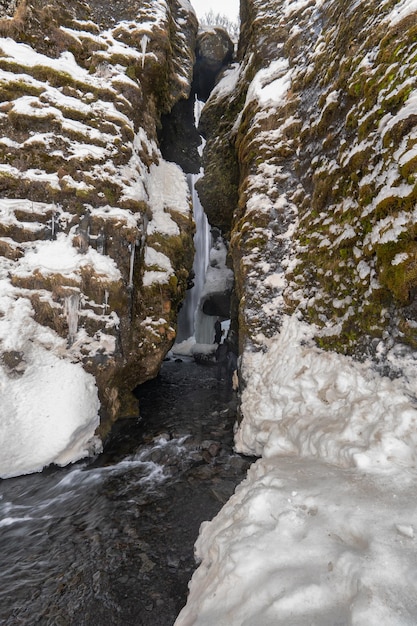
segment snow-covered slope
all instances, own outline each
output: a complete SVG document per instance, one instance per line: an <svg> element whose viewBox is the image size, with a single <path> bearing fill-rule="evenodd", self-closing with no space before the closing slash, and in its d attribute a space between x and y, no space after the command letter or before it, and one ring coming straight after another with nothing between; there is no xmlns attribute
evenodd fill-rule
<svg viewBox="0 0 417 626"><path fill-rule="evenodd" d="M193 225L186 176L177 165L162 160L157 135L160 116L190 92L197 22L188 1L117 2L48 2L22 0L8 4L0 21L0 268L1 293L0 316L0 477L38 470L51 462L64 463L78 458L97 445L94 434L101 418L100 433L105 434L114 418L137 412L131 391L136 385L155 375L174 339L177 308L185 291L193 255Z"/></svg>

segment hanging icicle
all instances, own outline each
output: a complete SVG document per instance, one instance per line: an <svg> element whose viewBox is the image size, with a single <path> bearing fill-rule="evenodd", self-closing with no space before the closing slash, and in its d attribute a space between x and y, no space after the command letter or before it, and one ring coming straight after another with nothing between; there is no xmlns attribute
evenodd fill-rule
<svg viewBox="0 0 417 626"><path fill-rule="evenodd" d="M103 311L105 315L107 314L107 310L109 306L108 303L109 298L109 294L108 290L105 290L104 295Z"/></svg>
<svg viewBox="0 0 417 626"><path fill-rule="evenodd" d="M50 227L50 237L51 241L56 239L56 234L58 229L59 223L57 216L59 212L60 207L53 204L53 210L52 210L50 222L47 223L47 226Z"/></svg>
<svg viewBox="0 0 417 626"><path fill-rule="evenodd" d="M128 285L129 289L133 289L133 276L134 272L135 252L136 244L134 243L130 243L129 245L130 257L129 279Z"/></svg>
<svg viewBox="0 0 417 626"><path fill-rule="evenodd" d="M97 252L104 255L105 253L105 247L106 239L105 234L103 229L101 229L97 237L96 242L96 246Z"/></svg>
<svg viewBox="0 0 417 626"><path fill-rule="evenodd" d="M64 314L65 314L68 326L68 348L74 343L75 337L77 333L78 327L78 322L80 303L80 298L79 294L72 294L68 296L65 296L64 303Z"/></svg>
<svg viewBox="0 0 417 626"><path fill-rule="evenodd" d="M148 36L146 34L142 36L141 43L142 64L142 68L144 68L146 52L147 46L150 40Z"/></svg>

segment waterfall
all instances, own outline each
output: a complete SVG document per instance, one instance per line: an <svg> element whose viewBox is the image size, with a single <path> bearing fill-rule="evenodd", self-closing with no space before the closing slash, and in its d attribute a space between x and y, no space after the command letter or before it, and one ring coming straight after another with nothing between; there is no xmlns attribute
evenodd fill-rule
<svg viewBox="0 0 417 626"><path fill-rule="evenodd" d="M201 344L213 344L214 338L214 326L218 316L211 316L204 314L202 310L199 307L196 312L195 335L196 343Z"/></svg>
<svg viewBox="0 0 417 626"><path fill-rule="evenodd" d="M188 181L192 197L194 219L196 226L196 232L194 237L195 255L193 267L194 277L194 285L187 293L184 303L179 313L176 345L191 339L203 349L203 345L214 345L214 326L217 319L222 318L222 328L225 335L230 322L225 316L224 307L210 308L211 313L215 312L215 315L208 315L202 311L203 306L209 294L216 290L222 295L230 291L233 280L233 272L226 267L226 248L220 232L216 228L212 232L195 188L195 183L204 174L201 169L198 175L188 174ZM203 103L196 98L194 106L194 119L197 127ZM203 153L205 140L201 138L202 142L199 148L200 155ZM184 344L180 350L188 349ZM216 236L214 231L218 231Z"/></svg>
<svg viewBox="0 0 417 626"><path fill-rule="evenodd" d="M178 322L177 343L195 336L196 313L203 288L207 269L209 262L209 255L211 244L211 236L210 227L197 193L195 189L195 183L201 175L190 174L187 176L191 191L193 207L193 214L196 227L196 232L194 237L195 255L193 267L194 277L194 286L187 292L186 297L178 318ZM213 321L211 331L213 331L214 323Z"/></svg>

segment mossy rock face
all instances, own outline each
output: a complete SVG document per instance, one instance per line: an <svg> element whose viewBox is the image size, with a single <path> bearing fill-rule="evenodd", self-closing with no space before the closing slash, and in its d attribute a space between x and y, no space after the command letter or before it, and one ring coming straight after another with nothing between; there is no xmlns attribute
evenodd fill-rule
<svg viewBox="0 0 417 626"><path fill-rule="evenodd" d="M0 37L10 38L0 48L0 135L1 174L0 245L7 280L16 297L28 298L34 322L55 332L63 357L79 363L95 377L101 403L101 434L106 433L117 416L133 414L132 389L156 374L175 338L177 313L184 297L193 261L193 224L188 197L178 212L170 211L171 219L177 224L179 235L172 237L146 231L154 209L147 200L152 168L162 160L158 139L162 115L168 115L177 102L185 102L191 90L198 24L195 15L177 0L136 2L129 0L105 3L100 0L66 2L62 0L17 0L0 11ZM25 256L63 242L75 258L72 272L26 268ZM143 286L145 246L157 244L168 259L173 272L166 284L148 288Z"/></svg>
<svg viewBox="0 0 417 626"><path fill-rule="evenodd" d="M237 78L228 92L227 80L214 91L203 111L201 127L208 140L204 160L206 173L199 190L211 218L230 233L236 280L241 345L258 346L279 330L282 313L294 313L317 327L317 342L323 347L363 358L372 352L373 341L402 341L414 346L412 335L416 319L415 224L417 181L415 93L417 88L417 29L413 12L400 22L394 12L397 2L380 3L372 0L365 5L337 0L301 3L293 7L283 0L272 0L267 7L255 0L241 1L242 32L239 44ZM233 178L223 181L219 153L225 160Z"/></svg>
<svg viewBox="0 0 417 626"><path fill-rule="evenodd" d="M196 187L201 202L211 225L220 229L226 237L230 235L233 219L233 215L239 201L240 166L236 146L236 135L235 124L244 101L247 88L245 75L237 84L233 93L218 93L214 91L203 108L199 123L199 129L206 140L206 144L203 154L203 160L204 176L198 180ZM226 69L226 73L236 71L233 67Z"/></svg>
<svg viewBox="0 0 417 626"><path fill-rule="evenodd" d="M211 225L218 228L226 235L230 232L233 214L238 200L238 191L239 173L235 150L227 140L214 139L208 144L204 153L203 164L205 173L203 177L197 181L196 188L201 202Z"/></svg>

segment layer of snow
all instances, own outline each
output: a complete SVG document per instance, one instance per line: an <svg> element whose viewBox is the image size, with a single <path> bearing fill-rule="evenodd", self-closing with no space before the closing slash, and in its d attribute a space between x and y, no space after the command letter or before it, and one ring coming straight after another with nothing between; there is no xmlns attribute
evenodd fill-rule
<svg viewBox="0 0 417 626"><path fill-rule="evenodd" d="M222 75L222 77L213 89L210 95L211 99L218 97L222 97L229 94L233 93L236 87L241 74L241 65L236 63L225 69Z"/></svg>
<svg viewBox="0 0 417 626"><path fill-rule="evenodd" d="M183 214L189 214L191 210L190 205L190 194L186 178L183 172L179 166L173 163L162 160L157 164L151 164L150 173L147 183L147 187L149 198L149 202L152 209L152 218L148 226L148 233L151 234L157 232L170 236L179 234L179 228L170 215L169 211L174 211Z"/></svg>
<svg viewBox="0 0 417 626"><path fill-rule="evenodd" d="M413 13L417 12L417 0L403 0L398 3L396 7L394 7L388 16L387 21L389 21L391 27L394 26L407 17Z"/></svg>
<svg viewBox="0 0 417 626"><path fill-rule="evenodd" d="M99 442L93 435L99 423L98 411L99 405L97 390L93 377L85 372L81 365L57 356L60 350L64 353L64 340L58 338L54 332L37 324L34 320L29 300L11 296L9 286L3 280L0 284L2 295L0 299L0 337L3 353L11 352L16 355L17 366L12 369L4 359L0 371L0 450L0 477L4 478L41 470L51 463L62 465L75 461L99 449Z"/></svg>
<svg viewBox="0 0 417 626"><path fill-rule="evenodd" d="M259 70L252 81L247 92L246 103L256 99L261 105L279 105L285 97L291 85L292 72L286 59L278 59L270 64L267 68Z"/></svg>
<svg viewBox="0 0 417 626"><path fill-rule="evenodd" d="M243 453L267 457L281 453L317 457L340 466L355 466L371 470L414 465L417 459L417 409L407 394L396 382L372 372L369 365L360 365L348 357L320 350L314 344L309 345L311 328L293 317L285 318L281 333L271 341L267 355L260 353L245 353L243 359L243 376L249 380L242 394L242 411L245 416L236 437L236 448Z"/></svg>
<svg viewBox="0 0 417 626"><path fill-rule="evenodd" d="M382 626L414 626L417 607L416 595L417 587L414 574L416 557L415 538L417 527L414 492L415 472L404 473L398 481L382 474L370 478L314 459L304 460L294 457L260 460L250 468L247 478L214 520L203 524L196 546L196 556L203 561L192 579L188 604L175 622L176 626L292 626Z"/></svg>
<svg viewBox="0 0 417 626"><path fill-rule="evenodd" d="M80 268L89 266L97 275L101 275L107 279L116 281L121 278L121 274L114 261L111 257L102 255L90 247L85 254L80 254L77 249L73 246L72 237L64 234L66 233L58 233L56 240L50 241L37 241L18 264L14 269L14 275L18 276L31 274L37 270L45 275L53 273L58 273L63 276L69 276L75 279L79 278L79 272Z"/></svg>
<svg viewBox="0 0 417 626"><path fill-rule="evenodd" d="M205 279L201 295L201 300L203 300L212 294L220 293L232 290L234 279L233 271L226 265L227 252L227 248L223 240L220 237L212 246L209 253L209 265L206 270Z"/></svg>
<svg viewBox="0 0 417 626"><path fill-rule="evenodd" d="M164 254L155 250L154 248L147 246L144 259L145 267L150 268L144 272L143 281L144 286L149 286L153 283L167 283L174 272L169 258Z"/></svg>

